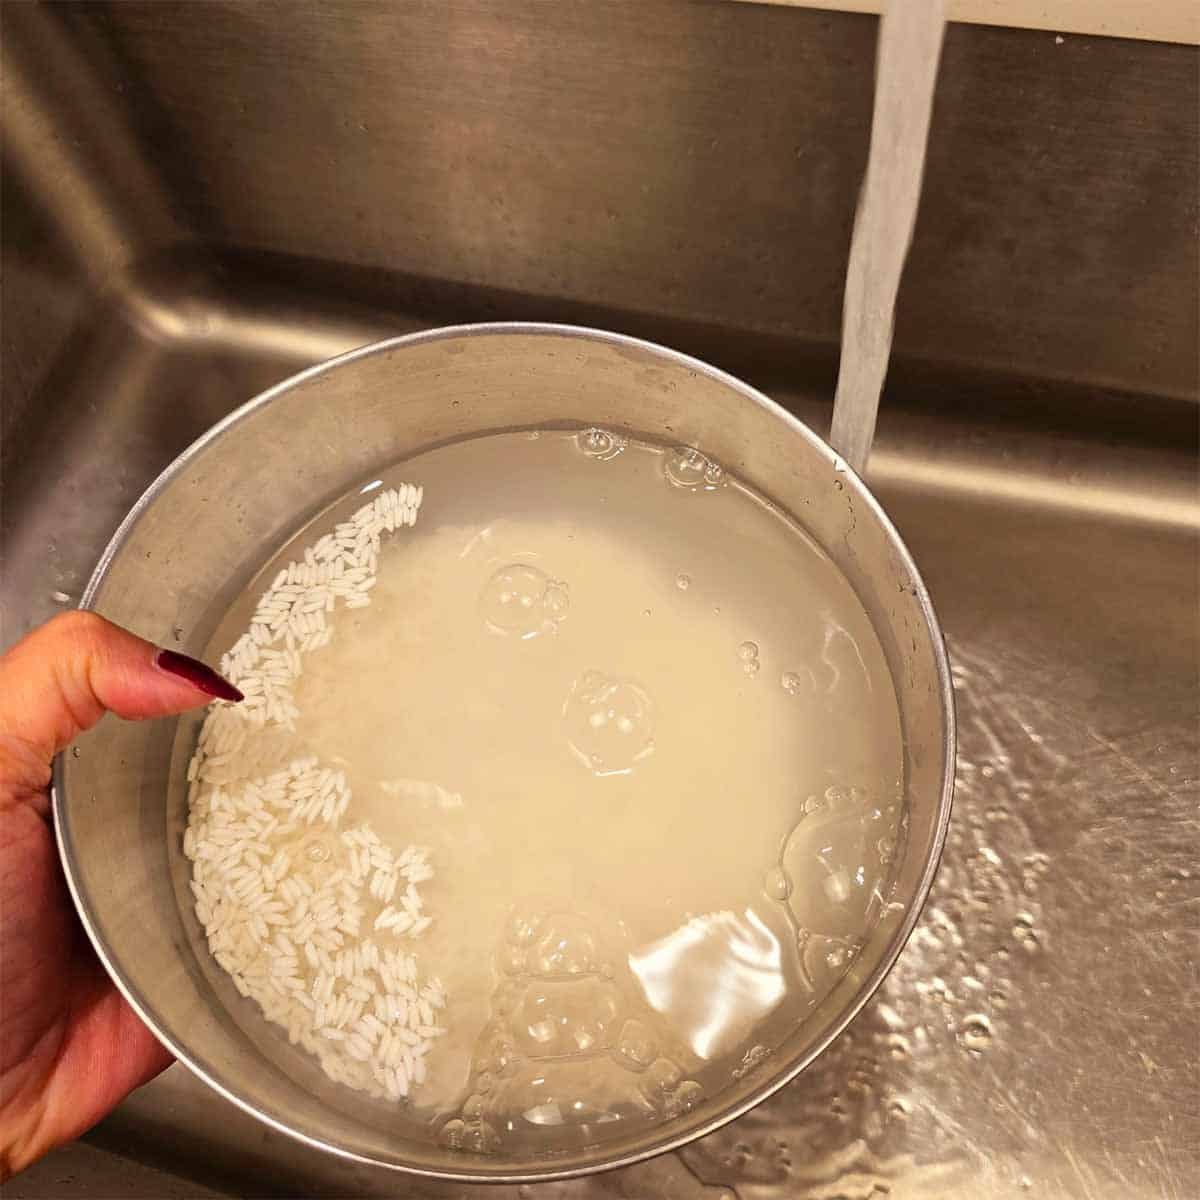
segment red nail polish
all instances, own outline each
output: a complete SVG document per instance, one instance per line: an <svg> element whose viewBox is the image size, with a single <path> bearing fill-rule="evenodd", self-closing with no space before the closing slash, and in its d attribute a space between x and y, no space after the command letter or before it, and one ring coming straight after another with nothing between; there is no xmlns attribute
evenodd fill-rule
<svg viewBox="0 0 1200 1200"><path fill-rule="evenodd" d="M227 701L238 702L243 700L243 693L203 662L169 649L161 649L155 657L156 666L166 672L181 678L207 695Z"/></svg>

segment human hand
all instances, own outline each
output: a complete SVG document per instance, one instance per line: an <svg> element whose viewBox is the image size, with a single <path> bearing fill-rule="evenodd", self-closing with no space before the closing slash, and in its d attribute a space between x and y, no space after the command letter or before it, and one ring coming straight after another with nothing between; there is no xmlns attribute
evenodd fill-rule
<svg viewBox="0 0 1200 1200"><path fill-rule="evenodd" d="M58 1145L77 1137L110 1111L132 1090L151 1079L170 1063L170 1055L145 1028L101 968L75 916L58 859L50 813L48 791L53 757L108 710L125 719L143 719L178 713L218 698L240 701L242 694L204 665L171 651L164 651L90 612L75 612L56 617L0 656L0 1182Z"/></svg>

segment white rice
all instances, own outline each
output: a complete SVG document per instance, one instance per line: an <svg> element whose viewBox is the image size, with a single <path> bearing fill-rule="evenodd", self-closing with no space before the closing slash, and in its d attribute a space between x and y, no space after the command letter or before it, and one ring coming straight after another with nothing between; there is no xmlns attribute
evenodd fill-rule
<svg viewBox="0 0 1200 1200"><path fill-rule="evenodd" d="M278 572L257 606L247 630L221 659L221 671L246 697L240 705L217 703L210 707L188 768L189 820L182 847L193 867L191 888L210 951L241 994L256 1002L267 1019L286 1029L289 1040L315 1056L331 1079L379 1098L400 1102L425 1079L425 1056L445 1028L436 1018L446 1003L437 979L422 980L417 959L403 947L431 925L418 886L434 876L426 847L391 848L365 823L344 825L354 799L343 772L296 753L287 740L299 715L294 692L305 655L326 646L332 636L337 600L350 609L369 606L382 535L415 524L423 489L407 485L382 492Z"/></svg>

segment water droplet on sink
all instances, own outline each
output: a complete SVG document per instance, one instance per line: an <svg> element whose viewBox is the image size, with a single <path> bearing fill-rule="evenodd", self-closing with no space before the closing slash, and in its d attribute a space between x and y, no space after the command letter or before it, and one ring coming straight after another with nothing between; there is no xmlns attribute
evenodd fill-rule
<svg viewBox="0 0 1200 1200"><path fill-rule="evenodd" d="M993 1035L992 1027L988 1018L982 1014L972 1014L964 1019L959 1028L959 1039L961 1043L967 1050L980 1054L991 1046Z"/></svg>
<svg viewBox="0 0 1200 1200"><path fill-rule="evenodd" d="M1012 935L1017 944L1028 953L1036 953L1041 947L1041 940L1035 925L1035 920L1032 914L1026 911L1021 911L1016 914Z"/></svg>

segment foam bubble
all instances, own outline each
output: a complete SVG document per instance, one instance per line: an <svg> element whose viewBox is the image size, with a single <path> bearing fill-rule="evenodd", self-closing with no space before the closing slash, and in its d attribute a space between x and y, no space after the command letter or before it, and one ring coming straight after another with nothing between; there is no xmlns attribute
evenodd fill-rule
<svg viewBox="0 0 1200 1200"><path fill-rule="evenodd" d="M766 894L776 901L785 902L791 894L792 887L791 882L785 871L779 865L769 869L764 878L763 888Z"/></svg>
<svg viewBox="0 0 1200 1200"><path fill-rule="evenodd" d="M805 801L803 816L784 841L780 864L792 887L786 902L798 927L835 940L826 950L837 957L838 946L857 936L881 905L886 867L879 847L882 812L871 805L869 797L860 788L834 784Z"/></svg>
<svg viewBox="0 0 1200 1200"><path fill-rule="evenodd" d="M473 1051L466 1098L459 1111L440 1131L443 1145L485 1153L536 1134L540 1148L577 1145L581 1130L590 1138L601 1125L645 1120L685 1112L700 1099L700 1092L665 1055L660 1036L652 1032L650 1015L612 977L601 929L583 915L551 912L536 917L517 911L505 927L504 949L524 956L519 977L502 979L492 997L492 1014Z"/></svg>
<svg viewBox="0 0 1200 1200"><path fill-rule="evenodd" d="M618 1051L627 1065L636 1070L643 1070L653 1062L657 1055L657 1044L652 1033L643 1022L632 1018L627 1020L621 1030L618 1041Z"/></svg>
<svg viewBox="0 0 1200 1200"><path fill-rule="evenodd" d="M480 612L489 629L502 635L528 639L553 631L566 615L569 605L569 595L566 583L553 579L538 567L525 563L511 563L496 570L484 585L479 600Z"/></svg>
<svg viewBox="0 0 1200 1200"><path fill-rule="evenodd" d="M601 428L590 428L577 434L577 445L588 456L603 461L607 461L619 455L627 447L627 439L622 436Z"/></svg>
<svg viewBox="0 0 1200 1200"><path fill-rule="evenodd" d="M700 1084L692 1080L684 1080L669 1097L665 1107L668 1115L679 1115L693 1109L703 1098L704 1093Z"/></svg>
<svg viewBox="0 0 1200 1200"><path fill-rule="evenodd" d="M631 680L608 676L598 671L587 671L576 681L564 705L563 714L565 733L569 747L583 765L599 776L626 773L653 752L654 711L652 701L643 688Z"/></svg>
<svg viewBox="0 0 1200 1200"><path fill-rule="evenodd" d="M699 450L692 447L680 447L664 456L664 474L669 483L685 490L709 491L718 489L726 484L726 475L723 468Z"/></svg>
<svg viewBox="0 0 1200 1200"><path fill-rule="evenodd" d="M793 696L800 694L804 687L804 682L803 678L799 673L792 671L788 671L783 674L781 678L781 686L786 693Z"/></svg>

